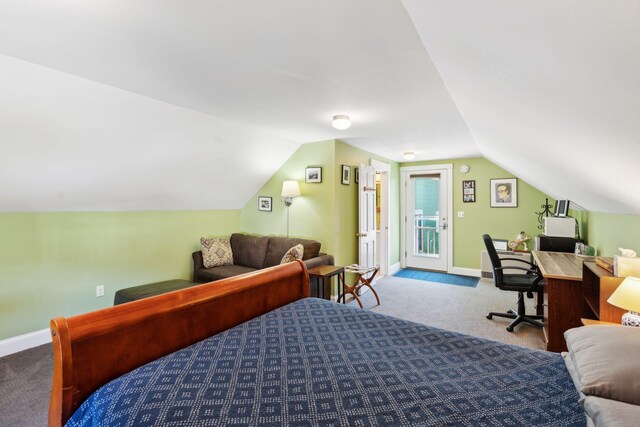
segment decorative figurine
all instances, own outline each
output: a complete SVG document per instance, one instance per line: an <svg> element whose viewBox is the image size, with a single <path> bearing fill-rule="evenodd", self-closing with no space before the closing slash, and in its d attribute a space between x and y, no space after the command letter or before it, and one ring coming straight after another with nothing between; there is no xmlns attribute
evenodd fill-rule
<svg viewBox="0 0 640 427"><path fill-rule="evenodd" d="M530 240L530 237L526 235L525 231L521 231L518 235L514 241L510 241L508 244L511 250L516 250L522 243L524 246L524 250L526 251L528 250L527 246L526 241Z"/></svg>
<svg viewBox="0 0 640 427"><path fill-rule="evenodd" d="M621 254L621 256L626 257L633 258L637 257L637 253L634 250L622 248L618 248Z"/></svg>

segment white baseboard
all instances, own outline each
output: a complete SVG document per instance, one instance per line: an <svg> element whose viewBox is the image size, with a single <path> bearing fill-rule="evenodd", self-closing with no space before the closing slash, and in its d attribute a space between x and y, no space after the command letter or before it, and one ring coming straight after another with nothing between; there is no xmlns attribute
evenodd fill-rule
<svg viewBox="0 0 640 427"><path fill-rule="evenodd" d="M389 276L391 276L398 272L401 268L401 264L399 262L389 266Z"/></svg>
<svg viewBox="0 0 640 427"><path fill-rule="evenodd" d="M2 340L0 340L0 357L6 356L15 353L45 344L51 342L50 330L48 328Z"/></svg>
<svg viewBox="0 0 640 427"><path fill-rule="evenodd" d="M447 273L452 274L467 276L476 277L480 278L481 276L481 270L479 269L464 268L458 267L454 267Z"/></svg>

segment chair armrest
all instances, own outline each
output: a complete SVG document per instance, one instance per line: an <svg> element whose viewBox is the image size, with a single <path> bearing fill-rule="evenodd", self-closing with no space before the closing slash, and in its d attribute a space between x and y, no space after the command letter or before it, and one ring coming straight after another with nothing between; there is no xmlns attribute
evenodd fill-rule
<svg viewBox="0 0 640 427"><path fill-rule="evenodd" d="M535 267L535 265L531 262L518 258L504 257L506 258L500 258L500 261L508 260L513 261L517 261L523 263L525 263L533 267Z"/></svg>
<svg viewBox="0 0 640 427"><path fill-rule="evenodd" d="M539 273L537 269L528 269L523 267L511 266L501 266L503 267L498 267L494 269L496 270L498 270L513 269L525 271L536 275L539 275Z"/></svg>
<svg viewBox="0 0 640 427"><path fill-rule="evenodd" d="M319 256L305 260L304 262L308 270L309 269L322 265L334 265L334 256L320 253Z"/></svg>

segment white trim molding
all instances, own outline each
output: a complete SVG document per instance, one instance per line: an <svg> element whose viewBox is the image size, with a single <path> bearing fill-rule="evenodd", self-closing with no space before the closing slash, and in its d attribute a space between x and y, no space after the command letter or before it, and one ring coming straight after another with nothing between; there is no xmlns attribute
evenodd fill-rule
<svg viewBox="0 0 640 427"><path fill-rule="evenodd" d="M52 343L49 328L5 339L0 341L0 357L3 357L12 354L48 343Z"/></svg>
<svg viewBox="0 0 640 427"><path fill-rule="evenodd" d="M389 271L388 275L391 276L392 276L398 272L401 268L401 263L399 262L394 264L389 267Z"/></svg>

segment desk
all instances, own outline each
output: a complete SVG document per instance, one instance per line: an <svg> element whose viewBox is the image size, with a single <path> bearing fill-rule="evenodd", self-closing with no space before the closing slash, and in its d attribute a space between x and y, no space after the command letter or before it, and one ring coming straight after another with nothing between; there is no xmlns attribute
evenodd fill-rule
<svg viewBox="0 0 640 427"><path fill-rule="evenodd" d="M566 330L581 326L581 319L583 311L582 282L582 262L588 258L578 257L572 253L537 251L532 251L533 257L544 278L543 310L544 322L543 332L547 350L555 352L568 351L563 335Z"/></svg>
<svg viewBox="0 0 640 427"><path fill-rule="evenodd" d="M338 296L340 293L340 288L344 289L345 283L345 267L329 265L321 265L308 270L310 281L313 278L316 284L317 294L312 296L329 300L331 295L331 280L333 276L337 276L338 285L337 290Z"/></svg>

